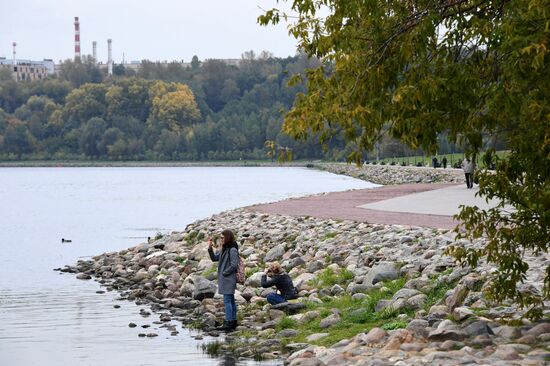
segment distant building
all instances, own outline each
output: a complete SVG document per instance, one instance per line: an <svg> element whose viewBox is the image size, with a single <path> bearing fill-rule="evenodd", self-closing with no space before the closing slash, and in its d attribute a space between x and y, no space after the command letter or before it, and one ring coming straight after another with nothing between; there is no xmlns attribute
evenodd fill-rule
<svg viewBox="0 0 550 366"><path fill-rule="evenodd" d="M142 62L134 60L135 61L124 62L121 64L113 64L116 65L120 65L124 66L124 68L132 70L136 72L140 70ZM155 63L166 66L170 64L175 63L182 65L184 67L191 67L191 62L185 62L182 60L175 60L173 61L148 61ZM239 66L242 60L243 59L208 59L204 61L213 60L222 61L228 65L235 66ZM101 69L107 69L108 65L107 63L102 63L100 62L96 65Z"/></svg>
<svg viewBox="0 0 550 366"><path fill-rule="evenodd" d="M4 57L0 57L0 68L10 68L13 74L12 75L15 81L39 80L44 79L55 73L55 66L53 60L47 59L41 61L21 60L16 60L15 69L14 67L12 59L7 59Z"/></svg>

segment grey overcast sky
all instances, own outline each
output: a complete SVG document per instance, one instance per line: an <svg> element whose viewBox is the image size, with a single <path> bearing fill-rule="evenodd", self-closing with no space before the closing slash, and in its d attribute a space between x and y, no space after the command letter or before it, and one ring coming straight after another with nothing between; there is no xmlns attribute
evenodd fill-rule
<svg viewBox="0 0 550 366"><path fill-rule="evenodd" d="M268 9L278 6L276 0L65 0L2 0L0 7L0 57L12 58L12 41L17 42L17 59L41 60L47 58L56 61L74 57L74 16L80 17L81 51L83 55L92 53L92 41L98 41L98 60L105 62L107 57L107 38L113 39L113 59L117 63L122 61L123 53L126 61L147 59L163 61L182 60L188 63L194 54L202 60L209 58L239 58L244 51L252 50L258 53L265 49L280 57L294 55L296 50L296 40L288 35L286 24L264 27L257 24L257 18L263 11L259 8Z"/></svg>

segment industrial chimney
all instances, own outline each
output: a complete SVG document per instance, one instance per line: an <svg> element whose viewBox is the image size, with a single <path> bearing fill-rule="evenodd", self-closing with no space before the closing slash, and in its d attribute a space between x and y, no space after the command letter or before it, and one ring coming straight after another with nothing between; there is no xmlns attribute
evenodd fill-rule
<svg viewBox="0 0 550 366"><path fill-rule="evenodd" d="M18 80L17 66L16 53L16 42L14 42L12 43L13 51L13 70L16 83Z"/></svg>
<svg viewBox="0 0 550 366"><path fill-rule="evenodd" d="M75 40L75 61L80 60L81 55L80 46L80 26L79 19L80 18L76 17L74 18L74 22L75 36L74 34Z"/></svg>
<svg viewBox="0 0 550 366"><path fill-rule="evenodd" d="M110 39L107 40L108 44L108 66L108 74L110 77L113 73L113 68L112 49L112 40Z"/></svg>
<svg viewBox="0 0 550 366"><path fill-rule="evenodd" d="M93 51L92 56L93 54L93 61L95 65L97 62L97 42L95 41L92 42Z"/></svg>
<svg viewBox="0 0 550 366"><path fill-rule="evenodd" d="M13 71L16 72L17 61L16 60L16 44L17 46L16 42L14 42L12 43L13 49Z"/></svg>

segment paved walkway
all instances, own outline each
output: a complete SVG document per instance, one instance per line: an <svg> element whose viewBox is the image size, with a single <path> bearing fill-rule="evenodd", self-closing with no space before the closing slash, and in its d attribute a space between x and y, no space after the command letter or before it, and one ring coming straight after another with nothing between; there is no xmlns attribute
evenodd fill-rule
<svg viewBox="0 0 550 366"><path fill-rule="evenodd" d="M379 187L370 189L347 191L287 200L273 203L252 206L248 208L260 212L299 216L309 216L323 218L355 220L355 221L384 224L395 224L450 229L457 225L457 221L453 220L452 215L459 212L459 204L476 205L480 207L489 207L484 200L474 196L478 189L466 189L464 184L459 185L446 183L438 184L411 184Z"/></svg>

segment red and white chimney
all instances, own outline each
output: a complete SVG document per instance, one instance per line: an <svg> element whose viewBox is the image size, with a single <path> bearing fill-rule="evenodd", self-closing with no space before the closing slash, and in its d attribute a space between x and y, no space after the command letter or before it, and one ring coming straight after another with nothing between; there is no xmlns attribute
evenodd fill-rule
<svg viewBox="0 0 550 366"><path fill-rule="evenodd" d="M75 43L74 47L75 55L75 61L80 60L81 55L80 44L80 28L79 17L75 17L74 20L74 25L75 33L74 37Z"/></svg>

